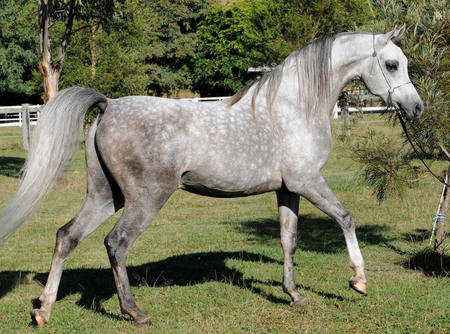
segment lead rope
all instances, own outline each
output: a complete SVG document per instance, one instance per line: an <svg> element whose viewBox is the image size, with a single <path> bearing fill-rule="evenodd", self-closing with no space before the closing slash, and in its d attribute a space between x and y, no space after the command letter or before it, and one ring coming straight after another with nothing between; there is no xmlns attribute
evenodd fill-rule
<svg viewBox="0 0 450 334"><path fill-rule="evenodd" d="M434 178L436 178L439 182L448 187L450 187L450 184L447 183L448 180L441 179L440 177L435 174L425 162L419 153L417 149L413 143L409 133L408 133L405 122L402 117L400 113L398 113L400 122L402 126L404 132L406 136L416 155L422 163Z"/></svg>
<svg viewBox="0 0 450 334"><path fill-rule="evenodd" d="M373 33L373 52L372 56L376 58L380 68L382 74L389 88L388 93L388 97L387 101L388 107L392 107L397 110L397 112L403 130L406 136L416 155L429 172L435 178L441 183L449 188L448 180L441 179L440 177L435 174L425 162L419 153L413 142L409 133L406 127L406 123L403 119L401 112L399 112L397 108L393 105L392 100L392 94L394 90L400 87L408 84L412 84L411 80L405 83L404 83L393 88L392 87L384 72L383 68L381 64L375 48L375 33ZM424 154L425 152L417 142L417 140L414 140L419 148L420 148Z"/></svg>

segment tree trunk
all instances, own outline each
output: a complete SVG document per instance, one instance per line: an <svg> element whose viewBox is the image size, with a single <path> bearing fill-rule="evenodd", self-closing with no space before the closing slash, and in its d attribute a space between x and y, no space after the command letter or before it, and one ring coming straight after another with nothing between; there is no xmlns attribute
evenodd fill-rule
<svg viewBox="0 0 450 334"><path fill-rule="evenodd" d="M92 82L94 80L96 75L97 57L96 38L96 32L97 28L93 21L91 23L91 36L89 46L90 44L91 60L91 78Z"/></svg>
<svg viewBox="0 0 450 334"><path fill-rule="evenodd" d="M68 18L66 24L65 30L61 40L60 46L58 50L58 57L56 62L54 64L52 57L52 53L49 34L49 6L48 4L49 0L38 0L38 14L41 63L40 61L39 68L44 78L44 103L48 102L48 100L58 92L58 87L60 75L63 67L64 58L66 50L72 31L73 22L75 14L75 3L73 0L69 6Z"/></svg>
<svg viewBox="0 0 450 334"><path fill-rule="evenodd" d="M44 103L47 103L50 98L54 96L58 91L60 72L55 70L52 65L47 63L43 59L39 65L39 67L44 79Z"/></svg>
<svg viewBox="0 0 450 334"><path fill-rule="evenodd" d="M41 61L39 64L39 69L43 76L44 80L44 104L57 92L57 82L55 88L55 82L53 72L50 40L48 35L49 33L49 25L48 0L38 0L38 13L39 29L40 51Z"/></svg>

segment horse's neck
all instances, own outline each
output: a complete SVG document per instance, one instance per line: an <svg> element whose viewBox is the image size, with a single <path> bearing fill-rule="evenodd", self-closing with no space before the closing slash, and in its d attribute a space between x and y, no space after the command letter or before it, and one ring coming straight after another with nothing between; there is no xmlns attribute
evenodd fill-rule
<svg viewBox="0 0 450 334"><path fill-rule="evenodd" d="M366 66L366 61L373 51L372 38L370 34L364 33L343 33L336 38L333 44L331 57L332 61L332 70L331 99L335 105L344 87L353 79L361 77L363 67Z"/></svg>
<svg viewBox="0 0 450 334"><path fill-rule="evenodd" d="M344 33L337 36L333 43L331 51L331 55L330 88L325 90L327 95L318 100L314 110L308 110L311 94L315 96L321 96L321 92L313 91L306 91L299 80L298 74L288 65L283 68L282 78L280 83L275 90L266 83L258 92L254 101L252 97L255 94L256 86L251 87L246 95L238 104L239 108L248 109L252 110L257 113L256 118L270 119L272 121L277 118L294 117L298 117L307 119L314 118L316 123L321 120L329 123L330 114L340 95L346 84L353 79L360 76L365 60L370 56L372 43L371 35L367 34L356 34ZM297 63L301 63L305 59L299 59L291 58L290 64ZM268 98L269 94L273 94L273 105Z"/></svg>
<svg viewBox="0 0 450 334"><path fill-rule="evenodd" d="M311 95L305 97L305 94L313 94L312 98L319 96L319 99L316 104L314 110L300 110L300 115L303 111L307 116L310 113L309 117L328 121L332 110L345 86L353 79L361 77L362 71L367 65L373 50L372 39L372 35L365 33L342 33L337 36L333 43L331 51L330 85L320 92L316 90L309 91L305 91L302 83L297 80L297 73L286 69L285 74L285 78L280 85L279 94L283 99L290 100L289 106L298 106L298 101L311 99ZM299 59L298 64L305 60Z"/></svg>

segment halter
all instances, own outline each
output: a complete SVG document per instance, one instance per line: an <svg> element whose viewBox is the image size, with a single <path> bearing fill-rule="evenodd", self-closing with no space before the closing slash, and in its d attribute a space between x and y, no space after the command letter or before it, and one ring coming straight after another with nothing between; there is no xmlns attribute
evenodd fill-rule
<svg viewBox="0 0 450 334"><path fill-rule="evenodd" d="M392 95L395 89L412 83L413 82L409 81L393 87L392 86L387 77L384 71L377 53L375 46L375 33L373 33L373 50L372 57L375 57L377 61L380 68L382 74L389 88L388 93L388 98L387 100L388 106L393 106L392 99Z"/></svg>
<svg viewBox="0 0 450 334"><path fill-rule="evenodd" d="M413 140L407 129L405 121L399 111L399 119L404 132L416 155L433 177L434 177L441 183L450 188L450 185L446 181L435 174L431 169L425 162L413 142ZM402 84L392 87L384 71L379 58L377 52L375 48L375 33L373 33L373 50L372 57L376 58L382 74L389 88L388 93L388 97L387 101L388 107L393 107L396 109L392 102L392 94L394 90L398 88L413 83L409 81ZM414 137L414 141L423 153L426 153L415 138Z"/></svg>

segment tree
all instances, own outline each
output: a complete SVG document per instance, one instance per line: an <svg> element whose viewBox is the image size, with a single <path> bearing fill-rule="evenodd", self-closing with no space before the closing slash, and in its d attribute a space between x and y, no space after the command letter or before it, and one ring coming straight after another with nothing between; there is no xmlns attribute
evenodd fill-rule
<svg viewBox="0 0 450 334"><path fill-rule="evenodd" d="M26 98L36 101L39 93L36 86L36 82L33 78L35 68L37 68L38 58L36 51L37 45L37 40L34 28L30 23L35 17L35 2L31 0L11 0L0 2L0 44L0 84L1 104L22 103L24 98Z"/></svg>
<svg viewBox="0 0 450 334"><path fill-rule="evenodd" d="M145 50L149 37L154 34L146 29L157 22L157 17L145 8L139 0L126 0L122 3L116 4L115 12L109 20L107 26L100 26L93 17L87 21L83 20L75 20L74 25L75 29L88 24L88 28L81 31L74 36L71 42L71 48L67 51L65 64L60 83L61 87L84 86L93 88L112 98L129 95L145 95L146 89L147 72L148 67L145 63Z"/></svg>
<svg viewBox="0 0 450 334"><path fill-rule="evenodd" d="M448 47L450 26L449 21L449 10L445 0L432 0L428 2L416 1L407 5L403 2L391 0L387 1L377 0L376 4L379 10L380 16L367 28L377 31L384 31L392 28L394 24L400 25L406 23L407 29L402 38L403 50L408 55L410 76L425 104L425 111L421 118L410 121L408 128L411 133L421 144L424 149L427 158L438 160L447 159L444 150L448 152L450 145L450 117L448 105L449 98L448 81L449 70ZM366 179L374 185L379 198L384 198L390 193L395 193L394 188L400 190L412 183L407 180L415 179L425 172L421 169L413 168L410 162L410 157L414 156L411 149L406 149L402 152L397 148L406 146L384 138L381 134L371 133L367 140L356 147L357 158L369 168L375 169L373 157L380 154L385 154L386 166L391 162L399 167L383 167L382 160L376 170L378 175L366 174ZM386 114L393 127L398 124L396 115ZM379 182L383 177L386 182Z"/></svg>
<svg viewBox="0 0 450 334"><path fill-rule="evenodd" d="M192 58L196 52L197 38L196 31L198 22L203 16L208 2L204 0L174 1L160 0L156 1L126 0L121 4L116 4L115 12L109 20L107 27L100 27L92 18L87 22L91 27L78 32L71 42L71 49L67 52L65 69L61 78L62 87L77 85L92 87L111 97L130 95L174 95L180 90L192 88ZM74 30L87 24L85 20L75 20Z"/></svg>
<svg viewBox="0 0 450 334"><path fill-rule="evenodd" d="M233 3L229 6L223 7L217 4L211 6L206 17L202 22L198 30L199 42L197 52L194 57L194 79L195 87L204 95L223 95L230 94L238 90L252 78L247 71L250 66L257 65L262 57L262 42L259 33L249 19L249 13Z"/></svg>
<svg viewBox="0 0 450 334"><path fill-rule="evenodd" d="M338 31L353 31L370 19L371 14L369 5L367 1L355 0L282 0L247 0L243 3L251 9L251 21L262 33L264 44L264 59L267 63L279 63L294 50L299 48L318 37Z"/></svg>
<svg viewBox="0 0 450 334"><path fill-rule="evenodd" d="M271 66L280 62L293 51L317 37L339 30L352 30L357 25L367 22L370 16L370 8L367 1L357 0L321 0L317 1L303 0L239 0L223 6L217 4L211 7L205 19L201 24L198 31L199 39L198 51L194 59L195 86L203 94L213 95L234 93L253 78L247 71L248 67L259 65L267 65Z"/></svg>
<svg viewBox="0 0 450 334"><path fill-rule="evenodd" d="M192 89L193 85L192 71L192 60L197 50L198 37L197 36L197 28L200 21L205 17L209 4L209 0L157 0L155 1L145 1L145 6L156 19L152 23L147 25L148 38L143 48L146 55L147 72L148 76L146 84L148 94L153 95L171 95L174 91L182 89Z"/></svg>
<svg viewBox="0 0 450 334"><path fill-rule="evenodd" d="M114 11L115 0L95 0L84 2L80 0L38 0L38 15L39 37L40 59L39 68L44 78L44 102L47 102L58 90L59 79L62 71L65 57L70 38L77 31L73 31L73 26L75 19L87 21L95 18L95 22L100 25L106 23ZM53 51L50 41L50 26L58 22L64 22L56 58L53 57ZM80 29L89 28L88 24L79 28Z"/></svg>
<svg viewBox="0 0 450 334"><path fill-rule="evenodd" d="M425 104L425 111L421 118L408 122L408 130L424 150L423 155L431 161L450 161L449 151L450 143L449 82L449 67L448 49L450 34L450 10L445 0L414 1L408 2L392 0L376 0L374 3L379 15L369 29L377 31L385 31L391 29L394 24L400 25L406 22L407 28L406 32L402 39L404 53L408 55L410 76ZM357 160L363 163L363 175L368 184L372 186L379 200L383 200L390 194L400 193L407 187L419 180L429 175L425 169L411 160L415 155L411 148L404 138L402 143L379 133L372 132L352 149ZM392 126L397 126L397 115L387 115ZM448 171L448 165L442 169Z"/></svg>

